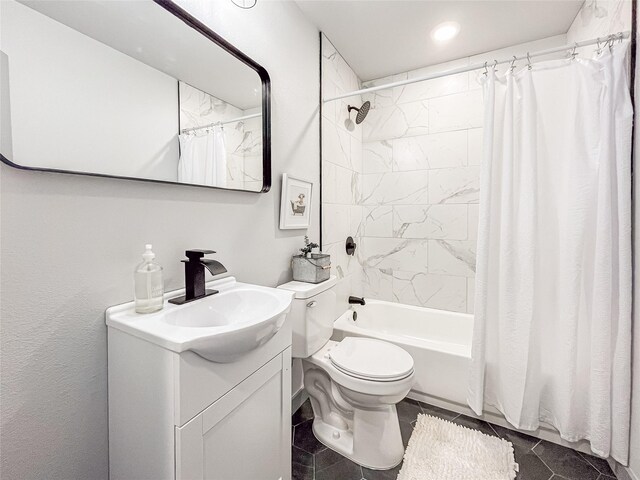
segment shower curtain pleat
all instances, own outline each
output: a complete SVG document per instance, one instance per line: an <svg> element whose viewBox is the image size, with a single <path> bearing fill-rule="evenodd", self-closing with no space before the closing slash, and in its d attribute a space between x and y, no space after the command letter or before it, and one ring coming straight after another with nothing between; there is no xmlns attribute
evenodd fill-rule
<svg viewBox="0 0 640 480"><path fill-rule="evenodd" d="M488 406L497 408L514 427L535 431L542 422L555 426L566 441L590 440L592 451L601 456L609 455L625 465L628 455L630 402L631 328L631 192L630 182L632 110L626 74L627 42L592 60L564 60L538 63L532 68L498 77L494 71L483 80L485 103L483 161L482 166L476 278L475 319L468 403L478 415Z"/></svg>
<svg viewBox="0 0 640 480"><path fill-rule="evenodd" d="M223 127L215 126L204 134L188 133L179 135L181 153L178 168L178 182L187 183L221 187L226 187L227 172L227 162Z"/></svg>

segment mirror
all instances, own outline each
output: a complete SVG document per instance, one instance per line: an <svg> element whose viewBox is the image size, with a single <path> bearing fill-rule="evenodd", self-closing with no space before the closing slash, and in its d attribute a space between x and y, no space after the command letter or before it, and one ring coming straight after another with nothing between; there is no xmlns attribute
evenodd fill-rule
<svg viewBox="0 0 640 480"><path fill-rule="evenodd" d="M271 182L270 159L270 83L267 71L173 3L166 0L133 0L129 1L3 0L1 4L0 59L0 151L2 161L17 168L177 183L255 192L268 192Z"/></svg>

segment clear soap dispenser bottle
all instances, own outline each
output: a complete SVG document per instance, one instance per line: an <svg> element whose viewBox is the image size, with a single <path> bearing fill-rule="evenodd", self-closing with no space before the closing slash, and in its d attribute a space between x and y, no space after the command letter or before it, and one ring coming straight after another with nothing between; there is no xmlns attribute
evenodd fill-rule
<svg viewBox="0 0 640 480"><path fill-rule="evenodd" d="M158 263L154 262L155 255L152 251L152 244L145 244L146 250L143 255L143 262L136 267L134 275L135 289L135 311L138 313L150 313L163 309L163 301L164 289L162 268Z"/></svg>

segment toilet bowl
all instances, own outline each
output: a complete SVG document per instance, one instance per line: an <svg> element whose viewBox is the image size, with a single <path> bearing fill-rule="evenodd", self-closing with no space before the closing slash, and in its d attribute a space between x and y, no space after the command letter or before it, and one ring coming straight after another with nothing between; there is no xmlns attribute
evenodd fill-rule
<svg viewBox="0 0 640 480"><path fill-rule="evenodd" d="M328 447L359 464L371 469L391 469L401 462L404 452L396 408L396 404L408 394L413 382L413 360L409 353L397 346L387 342L370 338L348 337L339 342L330 340L335 314L335 276L320 284L308 284L300 282L290 282L279 287L297 292L291 312L293 334L292 357L302 358L304 386L309 395L314 413L313 432L317 439Z"/></svg>
<svg viewBox="0 0 640 480"><path fill-rule="evenodd" d="M313 426L314 434L322 443L359 464L374 469L391 469L402 461L404 450L395 405L409 393L413 380L413 360L407 352L389 343L365 338L347 337L341 342L329 341L317 352L303 362L305 388L309 394L315 415ZM401 368L395 377L379 378L365 377L368 372L361 372L354 368L348 372L335 361L333 353L340 353L344 346L353 351L347 359L357 365L359 358L367 360L376 347L395 347L399 358L394 359Z"/></svg>

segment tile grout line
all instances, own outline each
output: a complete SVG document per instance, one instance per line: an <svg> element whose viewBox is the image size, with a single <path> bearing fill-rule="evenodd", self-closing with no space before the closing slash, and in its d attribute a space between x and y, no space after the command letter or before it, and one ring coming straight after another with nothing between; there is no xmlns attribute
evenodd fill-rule
<svg viewBox="0 0 640 480"><path fill-rule="evenodd" d="M613 478L603 472L595 465L590 461L587 455L589 455L582 452L576 450L576 451L581 459L598 472L600 476L604 477L606 479L607 477L611 478Z"/></svg>
<svg viewBox="0 0 640 480"><path fill-rule="evenodd" d="M306 453L315 457L315 454L312 453L302 448L297 446L297 445L292 444L292 445ZM319 451L318 453L320 453Z"/></svg>
<svg viewBox="0 0 640 480"><path fill-rule="evenodd" d="M578 457L589 467L599 475L596 478L596 480L599 480L602 475L602 473L590 463L585 459L582 456L577 450L574 450ZM554 471L533 449L535 446L530 450L540 459L540 461L551 470L554 475L556 475ZM542 439L540 439L536 446L542 442ZM558 477L565 478L558 474Z"/></svg>
<svg viewBox="0 0 640 480"><path fill-rule="evenodd" d="M315 480L316 476L316 456L314 453L312 456L312 465L313 467L312 472L312 476L313 480Z"/></svg>
<svg viewBox="0 0 640 480"><path fill-rule="evenodd" d="M548 465L546 463L532 448L531 451L551 472L551 476L548 478L551 479L555 474L555 473L553 469Z"/></svg>

